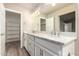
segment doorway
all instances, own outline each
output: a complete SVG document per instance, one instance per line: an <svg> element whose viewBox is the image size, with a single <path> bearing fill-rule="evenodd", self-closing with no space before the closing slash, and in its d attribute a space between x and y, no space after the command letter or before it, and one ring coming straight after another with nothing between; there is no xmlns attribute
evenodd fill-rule
<svg viewBox="0 0 79 59"><path fill-rule="evenodd" d="M10 55L14 53L13 51L17 48L18 50L20 48L21 44L21 15L22 14L11 11L7 10L5 11L5 15L6 23L5 21L6 27L5 31L6 33L6 38L5 42L6 46L5 44L6 48L5 46L6 50L6 56L8 52L9 56ZM14 49L11 54L10 53L12 49ZM14 52L17 53L17 51Z"/></svg>

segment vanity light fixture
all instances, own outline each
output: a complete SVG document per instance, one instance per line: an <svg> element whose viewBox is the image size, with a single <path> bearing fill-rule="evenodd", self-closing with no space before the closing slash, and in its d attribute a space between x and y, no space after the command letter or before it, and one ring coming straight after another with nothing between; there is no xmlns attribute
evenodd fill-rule
<svg viewBox="0 0 79 59"><path fill-rule="evenodd" d="M34 13L38 15L40 14L39 10L36 10Z"/></svg>
<svg viewBox="0 0 79 59"><path fill-rule="evenodd" d="M40 14L39 10L38 13L37 11L38 15Z"/></svg>

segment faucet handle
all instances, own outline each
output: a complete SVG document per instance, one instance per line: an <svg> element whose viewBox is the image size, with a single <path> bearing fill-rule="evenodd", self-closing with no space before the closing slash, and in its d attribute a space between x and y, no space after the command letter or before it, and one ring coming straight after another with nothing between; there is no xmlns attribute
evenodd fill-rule
<svg viewBox="0 0 79 59"><path fill-rule="evenodd" d="M51 32L51 35L55 34L53 33L55 32Z"/></svg>

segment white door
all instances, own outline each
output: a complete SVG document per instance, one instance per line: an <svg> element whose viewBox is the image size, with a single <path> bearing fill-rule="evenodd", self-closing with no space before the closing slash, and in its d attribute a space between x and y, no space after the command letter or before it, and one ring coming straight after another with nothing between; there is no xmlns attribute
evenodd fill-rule
<svg viewBox="0 0 79 59"><path fill-rule="evenodd" d="M5 55L5 12L3 4L0 4L0 55Z"/></svg>

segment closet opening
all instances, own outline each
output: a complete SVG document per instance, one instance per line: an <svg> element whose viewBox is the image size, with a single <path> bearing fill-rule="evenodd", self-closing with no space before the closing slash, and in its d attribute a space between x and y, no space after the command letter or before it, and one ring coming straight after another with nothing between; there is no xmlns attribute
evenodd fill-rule
<svg viewBox="0 0 79 59"><path fill-rule="evenodd" d="M5 43L6 44L5 47L6 47L6 52L8 54L8 52L10 52L10 50L14 49L14 48L20 48L21 47L21 14L20 13L16 13L16 12L9 11L7 10L5 11L5 19L6 19L5 25L6 24L6 29L5 29L5 32L6 32L6 39L5 42L7 42ZM12 51L15 52L14 50ZM13 48L13 47L15 47ZM11 49L9 50L9 49ZM11 53L12 54L12 53ZM9 55L10 55L10 54Z"/></svg>

